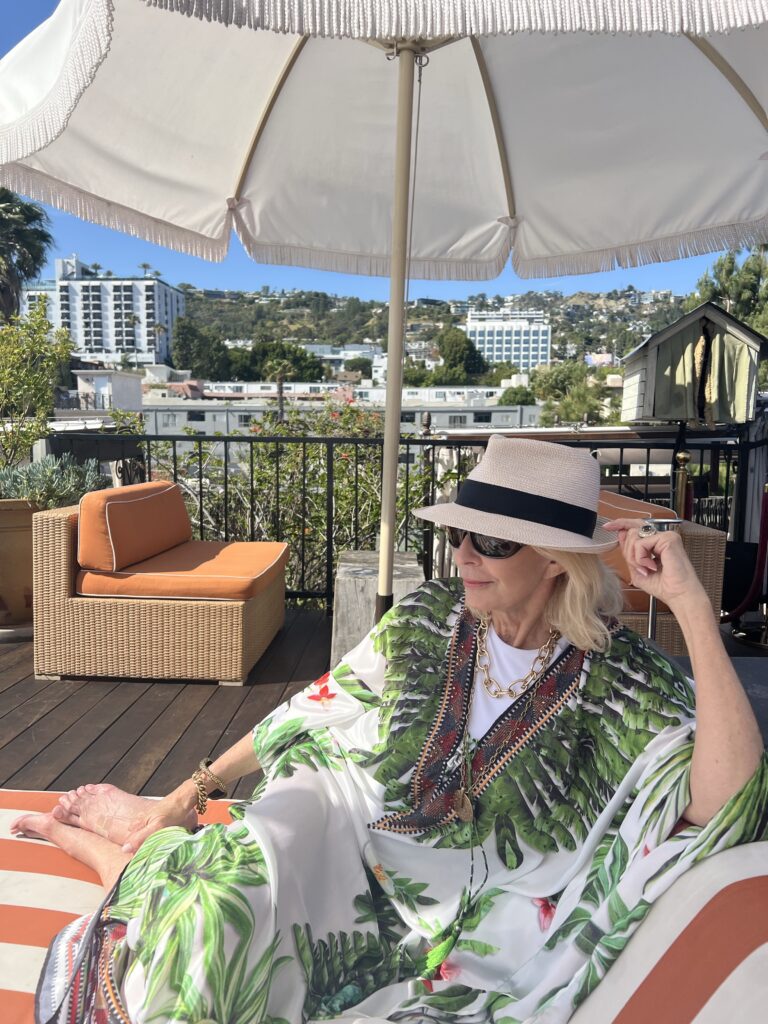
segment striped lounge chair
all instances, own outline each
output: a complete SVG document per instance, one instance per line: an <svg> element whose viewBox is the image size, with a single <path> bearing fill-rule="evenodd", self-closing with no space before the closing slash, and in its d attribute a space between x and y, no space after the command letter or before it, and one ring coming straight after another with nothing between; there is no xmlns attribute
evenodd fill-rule
<svg viewBox="0 0 768 1024"><path fill-rule="evenodd" d="M768 995L768 865L765 843L731 849L692 868L663 895L602 983L571 1019L571 1024L721 1024L753 1024L765 1020ZM58 794L0 790L0 1020L5 1024L33 1024L35 986L51 938L64 924L99 905L103 892L94 873L47 843L12 838L9 829L11 819L24 810L50 810ZM227 803L212 803L205 821L227 821Z"/></svg>

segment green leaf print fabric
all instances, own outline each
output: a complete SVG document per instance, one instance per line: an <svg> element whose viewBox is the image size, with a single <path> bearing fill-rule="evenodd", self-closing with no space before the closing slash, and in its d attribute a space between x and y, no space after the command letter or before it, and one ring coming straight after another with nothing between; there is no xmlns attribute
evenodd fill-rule
<svg viewBox="0 0 768 1024"><path fill-rule="evenodd" d="M110 921L124 921L127 929L111 964L122 1011L129 1020L276 1024L326 1020L347 1024L361 1020L461 1024L563 1024L599 983L655 901L687 867L732 845L766 839L768 818L768 768L764 760L753 778L703 829L680 821L686 805L694 728L694 694L684 674L633 634L619 629L607 655L587 655L566 700L486 784L476 802L476 825L454 821L404 834L385 825L409 809L415 772L434 733L445 686L447 647L462 609L460 583L430 582L390 611L375 630L332 672L274 711L253 732L254 749L266 773L252 800L238 805L232 826L210 826L192 836L176 828L152 836L131 863L106 911Z"/></svg>

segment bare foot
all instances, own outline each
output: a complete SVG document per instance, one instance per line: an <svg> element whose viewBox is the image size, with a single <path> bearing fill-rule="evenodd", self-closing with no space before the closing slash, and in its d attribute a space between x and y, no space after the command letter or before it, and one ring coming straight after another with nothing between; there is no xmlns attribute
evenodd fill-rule
<svg viewBox="0 0 768 1024"><path fill-rule="evenodd" d="M81 786L62 795L52 813L58 822L79 827L121 846L138 832L144 832L152 822L158 828L173 824L192 829L198 821L194 810L185 813L180 820L165 820L160 801L132 795L110 784L100 783Z"/></svg>
<svg viewBox="0 0 768 1024"><path fill-rule="evenodd" d="M51 836L54 820L51 813L28 813L20 816L11 823L10 830L12 834L22 837L52 841Z"/></svg>
<svg viewBox="0 0 768 1024"><path fill-rule="evenodd" d="M47 840L97 872L106 888L111 888L132 856L124 853L119 846L103 838L81 829L74 828L60 822L50 813L29 813L20 816L11 823L10 830L16 836Z"/></svg>

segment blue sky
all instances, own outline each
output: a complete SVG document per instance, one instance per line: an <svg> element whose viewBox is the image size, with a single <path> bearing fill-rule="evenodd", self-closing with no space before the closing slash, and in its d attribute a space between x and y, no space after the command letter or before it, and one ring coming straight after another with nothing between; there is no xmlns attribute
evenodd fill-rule
<svg viewBox="0 0 768 1024"><path fill-rule="evenodd" d="M298 268L275 267L254 263L234 239L227 260L217 264L184 255L77 219L49 208L55 242L53 255L68 255L75 252L87 263L97 262L118 275L135 273L140 263L148 262L171 283L189 282L205 288L255 290L267 285L272 289L302 288L374 299L388 299L387 279L329 273ZM693 290L698 279L715 259L713 255L606 273L540 280L521 280L508 267L498 279L484 282L410 282L410 297L462 298L477 292L506 295L533 290L554 289L567 294L578 291L606 291L631 284L640 290L669 289L680 295ZM0 0L0 57L51 14L57 5L57 0Z"/></svg>

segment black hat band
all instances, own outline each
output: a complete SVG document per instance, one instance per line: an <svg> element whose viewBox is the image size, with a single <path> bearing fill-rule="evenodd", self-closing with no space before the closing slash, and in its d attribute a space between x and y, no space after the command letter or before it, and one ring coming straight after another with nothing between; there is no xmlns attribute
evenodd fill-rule
<svg viewBox="0 0 768 1024"><path fill-rule="evenodd" d="M597 523L597 512L552 498L468 479L461 485L455 504L476 510L528 521L578 534L591 539Z"/></svg>

